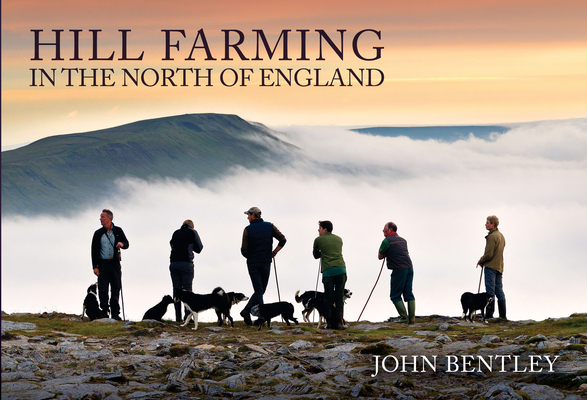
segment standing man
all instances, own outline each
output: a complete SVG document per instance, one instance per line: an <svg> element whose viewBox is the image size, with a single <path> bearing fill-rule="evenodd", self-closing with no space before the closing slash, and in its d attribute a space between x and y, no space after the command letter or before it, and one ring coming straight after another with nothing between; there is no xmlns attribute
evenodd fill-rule
<svg viewBox="0 0 587 400"><path fill-rule="evenodd" d="M94 273L98 278L98 286L100 305L101 309L107 313L110 309L110 317L121 321L119 299L121 288L121 264L120 249L128 249L129 243L122 229L116 226L112 223L113 217L113 212L105 208L100 215L100 221L102 228L96 230L93 236L91 247L92 263ZM108 293L109 285L111 289L111 293L110 304Z"/></svg>
<svg viewBox="0 0 587 400"><path fill-rule="evenodd" d="M174 299L177 299L177 294L183 290L192 292L192 286L194 275L194 266L193 262L194 256L194 252L199 254L203 250L203 245L197 232L194 228L194 222L188 219L184 221L181 227L174 232L170 241L171 250L169 267L173 288L173 293ZM176 318L178 322L182 321L181 302L174 303Z"/></svg>
<svg viewBox="0 0 587 400"><path fill-rule="evenodd" d="M390 287L390 298L400 316L400 323L404 323L415 324L415 298L412 291L413 275L413 267L409 254L406 240L398 236L396 223L390 222L384 225L383 232L385 238L381 244L378 255L379 260L387 258L387 268L392 270ZM408 304L408 313L402 300L402 294L404 299Z"/></svg>
<svg viewBox="0 0 587 400"><path fill-rule="evenodd" d="M505 238L498 229L499 219L494 215L487 217L485 227L489 232L485 238L486 242L485 251L482 257L478 261L477 265L485 268L485 280L486 292L493 297L496 295L498 300L498 309L500 318L506 319L506 301L502 283L502 277L504 265L503 254L505 246ZM486 318L493 318L495 305L493 301L486 307Z"/></svg>
<svg viewBox="0 0 587 400"><path fill-rule="evenodd" d="M327 329L331 329L344 330L344 299L343 299L346 280L347 280L346 267L342 254L342 240L339 236L332 234L333 224L329 221L319 221L318 236L315 240L313 246L313 255L315 259L320 258L321 262L322 281L324 286L324 302L326 310Z"/></svg>
<svg viewBox="0 0 587 400"><path fill-rule="evenodd" d="M250 223L244 230L243 234L241 250L242 255L247 259L247 265L254 291L254 293L245 307L240 314L244 318L244 322L248 325L252 325L250 314L252 307L258 304L263 304L263 298L268 282L270 274L272 257L276 255L286 243L286 238L272 223L264 221L261 217L261 210L255 206L245 212ZM278 239L278 246L272 251L273 242L273 238Z"/></svg>

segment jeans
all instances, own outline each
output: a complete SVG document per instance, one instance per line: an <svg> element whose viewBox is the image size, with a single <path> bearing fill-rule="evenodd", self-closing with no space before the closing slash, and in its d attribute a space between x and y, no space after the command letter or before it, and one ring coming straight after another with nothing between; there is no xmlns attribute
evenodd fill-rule
<svg viewBox="0 0 587 400"><path fill-rule="evenodd" d="M390 285L390 298L393 303L400 301L403 296L404 301L415 300L412 290L413 276L414 275L413 268L408 269L393 269L391 274Z"/></svg>
<svg viewBox="0 0 587 400"><path fill-rule="evenodd" d="M252 263L247 265L252 284L253 285L254 293L251 297L245 308L250 311L253 306L260 304L264 304L263 300L263 296L266 290L268 284L271 268L271 263Z"/></svg>
<svg viewBox="0 0 587 400"><path fill-rule="evenodd" d="M347 274L346 273L342 274L328 277L323 276L322 280L324 287L324 304L327 305L335 304L337 310L343 310L344 305L344 301L343 297L344 293L345 285L347 278Z"/></svg>
<svg viewBox="0 0 587 400"><path fill-rule="evenodd" d="M194 275L194 266L192 262L172 262L169 267L173 288L173 295L175 299L178 293L184 290L187 291L192 292L192 286Z"/></svg>
<svg viewBox="0 0 587 400"><path fill-rule="evenodd" d="M110 317L118 317L120 313L119 299L121 288L121 269L116 260L100 260L98 282L98 286L100 305L101 309L105 311L110 310ZM110 303L109 302L109 289L111 290Z"/></svg>
<svg viewBox="0 0 587 400"><path fill-rule="evenodd" d="M496 295L498 300L502 301L505 300L505 295L503 291L502 274L497 271L490 268L484 268L485 276L485 285L487 294L492 296Z"/></svg>

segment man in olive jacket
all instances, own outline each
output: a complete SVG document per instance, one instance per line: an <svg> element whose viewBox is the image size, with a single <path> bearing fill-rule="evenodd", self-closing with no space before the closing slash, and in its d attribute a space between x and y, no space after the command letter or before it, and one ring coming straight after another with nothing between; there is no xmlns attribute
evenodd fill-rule
<svg viewBox="0 0 587 400"><path fill-rule="evenodd" d="M506 299L503 290L502 278L504 266L503 254L505 246L505 238L498 229L499 219L493 215L488 217L486 222L485 227L489 232L486 237L486 242L485 251L483 255L479 260L477 264L479 266L485 267L485 283L487 295L497 296L498 302L498 310L500 318L506 319ZM486 313L486 318L493 318L494 308L494 301L487 306Z"/></svg>

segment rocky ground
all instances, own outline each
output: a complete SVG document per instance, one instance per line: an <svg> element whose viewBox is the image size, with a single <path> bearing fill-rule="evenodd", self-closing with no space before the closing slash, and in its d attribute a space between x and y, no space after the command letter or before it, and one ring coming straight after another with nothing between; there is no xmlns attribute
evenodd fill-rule
<svg viewBox="0 0 587 400"><path fill-rule="evenodd" d="M92 327L101 324L120 324L122 334L109 338L98 338L56 330L38 336L36 324L10 321L10 316L2 315L2 399L50 399L243 398L283 399L296 398L319 399L353 398L424 399L587 399L587 332L572 337L533 335L521 335L510 339L512 327L525 322L500 322L491 326L504 333L485 335L483 324L464 322L458 319L438 316L418 318L417 323L399 333L396 323L359 323L344 331L317 330L306 324L288 326L276 322L270 330L247 327L239 321L234 328L201 324L197 331L169 322L117 322L109 319L82 323ZM475 331L476 335L462 335L463 329Z"/></svg>

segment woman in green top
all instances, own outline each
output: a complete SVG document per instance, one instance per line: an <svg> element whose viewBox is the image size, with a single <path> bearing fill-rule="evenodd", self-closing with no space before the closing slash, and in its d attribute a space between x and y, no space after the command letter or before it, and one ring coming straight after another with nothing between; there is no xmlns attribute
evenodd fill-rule
<svg viewBox="0 0 587 400"><path fill-rule="evenodd" d="M313 245L313 255L316 259L321 258L321 264L322 280L324 287L324 302L326 311L327 329L345 329L343 324L344 306L343 296L347 277L345 263L342 254L342 240L339 236L332 234L333 226L330 221L319 221L319 237L316 238Z"/></svg>

